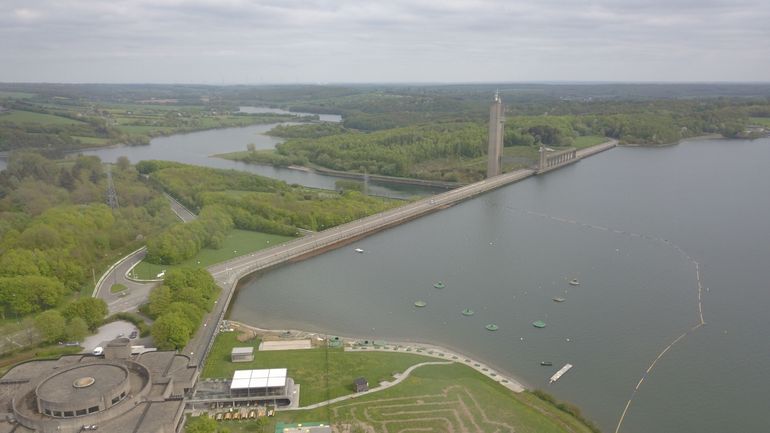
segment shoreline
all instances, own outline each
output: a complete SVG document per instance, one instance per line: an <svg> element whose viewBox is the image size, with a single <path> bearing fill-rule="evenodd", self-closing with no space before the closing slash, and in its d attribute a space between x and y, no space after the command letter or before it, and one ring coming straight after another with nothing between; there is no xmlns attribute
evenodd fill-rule
<svg viewBox="0 0 770 433"><path fill-rule="evenodd" d="M660 148L674 146L686 142L690 141L703 140L726 139L731 139L725 137L720 134L707 134L703 135L695 136L692 137L682 138L675 142L658 144L648 144L634 143L618 144L618 147L641 147Z"/></svg>
<svg viewBox="0 0 770 433"><path fill-rule="evenodd" d="M371 351L410 353L459 363L473 369L515 393L531 390L523 382L509 373L503 372L485 362L473 358L459 351L434 344L415 341L396 341L374 340L367 338L359 338L352 336L336 336L341 339L344 351L355 352L373 352ZM227 320L228 324L234 325L236 329L245 329L260 335L267 335L284 336L290 333L292 337L309 338L316 340L332 336L327 333L315 331L291 329L269 329L247 324L239 321ZM369 344L362 344L365 340Z"/></svg>

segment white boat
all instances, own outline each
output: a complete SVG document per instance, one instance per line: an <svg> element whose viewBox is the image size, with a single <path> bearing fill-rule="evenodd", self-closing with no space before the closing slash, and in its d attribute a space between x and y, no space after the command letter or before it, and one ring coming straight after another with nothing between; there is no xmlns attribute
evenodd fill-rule
<svg viewBox="0 0 770 433"><path fill-rule="evenodd" d="M573 278L573 279L569 281L569 284L575 286L579 286L580 284L577 278Z"/></svg>
<svg viewBox="0 0 770 433"><path fill-rule="evenodd" d="M357 253L364 253L364 250L359 248L356 248L354 251Z"/></svg>
<svg viewBox="0 0 770 433"><path fill-rule="evenodd" d="M573 365L569 363L565 365L550 378L549 383L550 384L554 383L555 381L559 380L559 378L573 367Z"/></svg>

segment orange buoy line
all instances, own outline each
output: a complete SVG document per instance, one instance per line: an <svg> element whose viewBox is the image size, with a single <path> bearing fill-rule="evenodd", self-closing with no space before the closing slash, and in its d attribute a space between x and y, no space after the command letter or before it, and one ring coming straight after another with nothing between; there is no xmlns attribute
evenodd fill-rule
<svg viewBox="0 0 770 433"><path fill-rule="evenodd" d="M635 396L645 379L650 375L658 361L671 349L678 343L691 333L697 330L705 324L702 301L703 287L700 270L700 264L691 256L678 245L666 239L653 236L640 234L582 222L566 218L557 217L542 213L528 210L523 210L508 206L503 207L509 210L551 220L559 223L576 225L587 228L611 233L622 236L644 239L655 242L659 242L675 249L688 261L694 266L697 285L697 297L698 323L687 331L681 334L664 348L653 360L637 383L620 416L614 433L619 433L625 417L630 408Z"/></svg>

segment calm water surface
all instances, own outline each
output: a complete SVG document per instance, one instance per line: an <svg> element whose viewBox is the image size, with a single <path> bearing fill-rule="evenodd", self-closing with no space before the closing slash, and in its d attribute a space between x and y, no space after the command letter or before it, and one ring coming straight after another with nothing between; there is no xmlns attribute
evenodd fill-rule
<svg viewBox="0 0 770 433"><path fill-rule="evenodd" d="M368 338L422 341L444 345L483 360L523 381L579 405L606 432L612 432L634 387L657 354L675 338L698 323L697 285L694 265L680 249L701 264L705 326L692 333L667 352L641 386L620 431L631 433L768 432L770 413L766 410L770 365L770 278L770 202L768 198L770 139L750 141L702 140L665 148L617 148L540 177L521 182L303 262L279 268L244 284L232 307L231 318L266 327L307 329ZM547 378L567 361L575 366L557 384L547 386ZM548 326L541 330L530 326L533 320L544 320ZM495 322L501 330L488 333L483 325ZM477 311L471 318L459 314L465 307ZM441 291L431 286L439 279L447 284ZM412 307L415 300L426 300L427 308ZM580 278L580 287L569 286L570 278ZM553 368L539 366L542 360L553 361ZM557 295L567 299L563 304L551 301ZM365 255L352 252L355 247L364 248Z"/></svg>
<svg viewBox="0 0 770 433"><path fill-rule="evenodd" d="M148 146L122 146L111 148L94 149L81 152L82 154L99 156L103 161L114 162L119 156L126 156L133 162L152 159L167 160L222 169L235 169L281 180L291 184L298 184L316 188L335 189L335 184L340 178L284 168L262 165L249 164L212 157L212 155L245 150L249 143L255 144L255 149L271 149L284 140L263 134L278 124L268 124L243 127L218 129L153 138ZM400 198L407 198L417 195L433 194L440 190L404 185L389 185L370 182L369 194ZM243 112L272 112L284 114L289 113L283 110L258 107L240 107ZM342 119L336 115L321 115L321 120L338 122Z"/></svg>

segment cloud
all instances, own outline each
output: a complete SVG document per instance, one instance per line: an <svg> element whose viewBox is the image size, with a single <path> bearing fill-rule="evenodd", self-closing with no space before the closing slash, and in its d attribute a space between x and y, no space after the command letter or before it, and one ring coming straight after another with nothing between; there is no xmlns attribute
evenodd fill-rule
<svg viewBox="0 0 770 433"><path fill-rule="evenodd" d="M0 6L0 58L4 58L0 81L195 82L391 81L665 80L770 80L770 4L765 0L600 0L585 2L566 0L115 0L4 0Z"/></svg>

